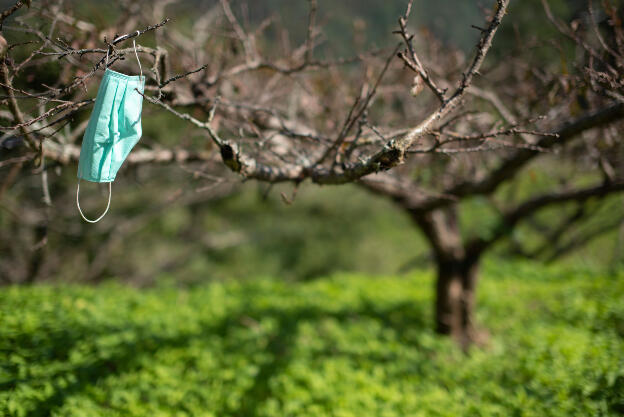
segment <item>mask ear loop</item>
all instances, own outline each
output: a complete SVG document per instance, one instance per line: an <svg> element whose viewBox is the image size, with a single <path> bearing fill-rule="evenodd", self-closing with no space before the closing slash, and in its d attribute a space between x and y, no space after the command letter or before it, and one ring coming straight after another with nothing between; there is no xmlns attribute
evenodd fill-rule
<svg viewBox="0 0 624 417"><path fill-rule="evenodd" d="M140 70L140 74L141 80L143 77L142 68L138 54L136 45L135 40L135 38L133 38L133 44L134 50L137 60ZM138 29L137 31L137 35L135 36L139 36L140 35L140 31Z"/></svg>
<svg viewBox="0 0 624 417"><path fill-rule="evenodd" d="M78 181L76 197L76 203L81 216L86 222L92 223L96 223L100 221L107 213L110 207L112 190L111 186L112 182L108 182L109 188L109 193L107 206L104 212L101 216L94 220L87 219L83 213L80 206L79 200L80 180L81 182L80 178Z"/></svg>

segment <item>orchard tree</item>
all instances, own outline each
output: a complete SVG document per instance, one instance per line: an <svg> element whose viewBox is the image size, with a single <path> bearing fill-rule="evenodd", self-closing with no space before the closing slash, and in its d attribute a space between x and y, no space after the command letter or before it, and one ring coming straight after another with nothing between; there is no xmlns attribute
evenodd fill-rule
<svg viewBox="0 0 624 417"><path fill-rule="evenodd" d="M391 198L408 211L432 245L438 271L436 318L438 332L454 335L465 346L475 339L473 312L478 263L485 250L510 233L515 225L547 206L577 201L579 211L557 227L565 232L566 223L581 221L589 212L580 208L585 202L622 190L621 145L613 124L623 116L621 87L622 39L616 11L606 8L607 24L567 26L551 17L570 42L579 46L571 72L556 74L525 59L526 51L519 50L483 65L510 0L495 0L492 10L484 10L485 23L474 27L480 37L470 57L440 44L426 34L417 37L409 32L408 20L413 3L409 1L395 33L401 41L393 48L356 52L346 58L327 58L331 43L317 24L317 1L310 0L305 40L296 47L271 17L251 27L228 0L222 0L194 19L191 28L176 28L168 18L175 11L176 1L161 0L147 3L118 1L122 13L115 24L102 30L64 2L19 2L2 13L2 84L7 111L3 113L0 198L23 175L40 175L43 200L49 204L48 166L74 168L80 153L80 142L99 75L107 65L125 73L136 71L133 48L126 41L138 40L137 53L150 62L145 91L144 112L166 112L187 122L206 138L205 146L138 146L127 159L129 166L168 163L194 167L190 172L212 178L224 175L213 167L216 160L245 180L299 185L306 180L321 185L356 183ZM525 172L528 164L538 160L548 160L583 178L562 177L555 188L496 202L500 220L490 233L471 238L460 235L457 208L467 197L486 196L499 200L498 192ZM50 215L44 217L41 225L43 246ZM266 36L270 27L278 36ZM564 234L551 231L553 239Z"/></svg>
<svg viewBox="0 0 624 417"><path fill-rule="evenodd" d="M624 145L621 134L624 111L624 33L622 29L622 11L604 2L601 10L593 10L591 1L583 14L568 24L556 18L543 0L545 15L561 34L556 44L547 44L544 39L524 40L511 54L520 54L521 60L508 57L514 65L497 65L489 70L483 86L472 86L468 93L477 99L465 111L474 111L475 119L438 123L409 153L418 154L397 170L361 179L359 183L373 192L390 198L410 216L431 246L437 272L435 314L437 332L451 334L465 346L481 337L474 323L475 293L480 262L484 254L500 241L510 240L513 253L546 261L553 260L622 225L624 221L624 211L621 200L607 198L624 190ZM477 199L488 206L477 228L460 222L461 208ZM521 52L528 44L535 47L541 44L553 49L561 60L554 68ZM401 31L408 49L401 57L423 80L428 76L421 68L403 25ZM479 129L483 110L503 125L486 133ZM538 135L518 125L540 116ZM536 232L527 243L515 232L520 224ZM434 85L428 84L442 104L446 99ZM601 210L607 220L596 221L594 214ZM549 210L547 218L539 215ZM539 181L530 180L538 174Z"/></svg>

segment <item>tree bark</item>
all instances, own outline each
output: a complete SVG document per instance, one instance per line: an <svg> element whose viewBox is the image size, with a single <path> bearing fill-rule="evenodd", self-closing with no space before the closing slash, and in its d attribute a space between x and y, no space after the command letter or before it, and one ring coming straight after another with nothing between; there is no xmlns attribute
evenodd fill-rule
<svg viewBox="0 0 624 417"><path fill-rule="evenodd" d="M472 253L466 249L462 241L455 206L427 213L412 213L413 218L427 238L433 249L437 273L434 315L437 333L451 336L465 349L473 343L483 341L480 334L476 331L474 318L475 300L475 293L478 276L478 270L480 257L480 253Z"/></svg>
<svg viewBox="0 0 624 417"><path fill-rule="evenodd" d="M475 306L475 292L478 275L478 261L466 258L460 259L438 258L436 262L437 273L436 286L435 315L436 331L441 334L449 335L459 343L464 349L473 343L481 341L475 326L474 314Z"/></svg>

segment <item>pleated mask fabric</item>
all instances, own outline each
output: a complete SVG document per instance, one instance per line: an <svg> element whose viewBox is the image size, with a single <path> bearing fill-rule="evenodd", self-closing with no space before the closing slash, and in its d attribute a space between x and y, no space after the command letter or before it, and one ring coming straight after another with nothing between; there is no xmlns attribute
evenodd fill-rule
<svg viewBox="0 0 624 417"><path fill-rule="evenodd" d="M132 149L140 139L142 132L141 119L142 105L145 80L143 76L130 76L111 70L107 68L100 85L93 110L83 138L78 169L78 178L93 182L113 182L118 171Z"/></svg>

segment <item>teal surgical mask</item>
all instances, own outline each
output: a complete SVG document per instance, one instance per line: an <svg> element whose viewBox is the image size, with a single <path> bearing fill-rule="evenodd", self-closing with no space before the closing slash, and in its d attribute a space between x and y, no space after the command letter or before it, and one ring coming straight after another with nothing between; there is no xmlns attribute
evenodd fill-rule
<svg viewBox="0 0 624 417"><path fill-rule="evenodd" d="M76 199L79 212L85 221L94 223L102 219L110 207L111 195L111 184L114 180L118 171L132 149L140 139L142 132L141 121L142 103L145 81L136 48L133 39L134 48L141 73L141 76L130 76L106 69L100 85L91 116L83 138L78 168L78 183ZM86 219L80 207L79 200L80 183L81 180L99 183L108 183L109 189L108 203L105 212L95 220ZM108 67L108 53L106 63Z"/></svg>

